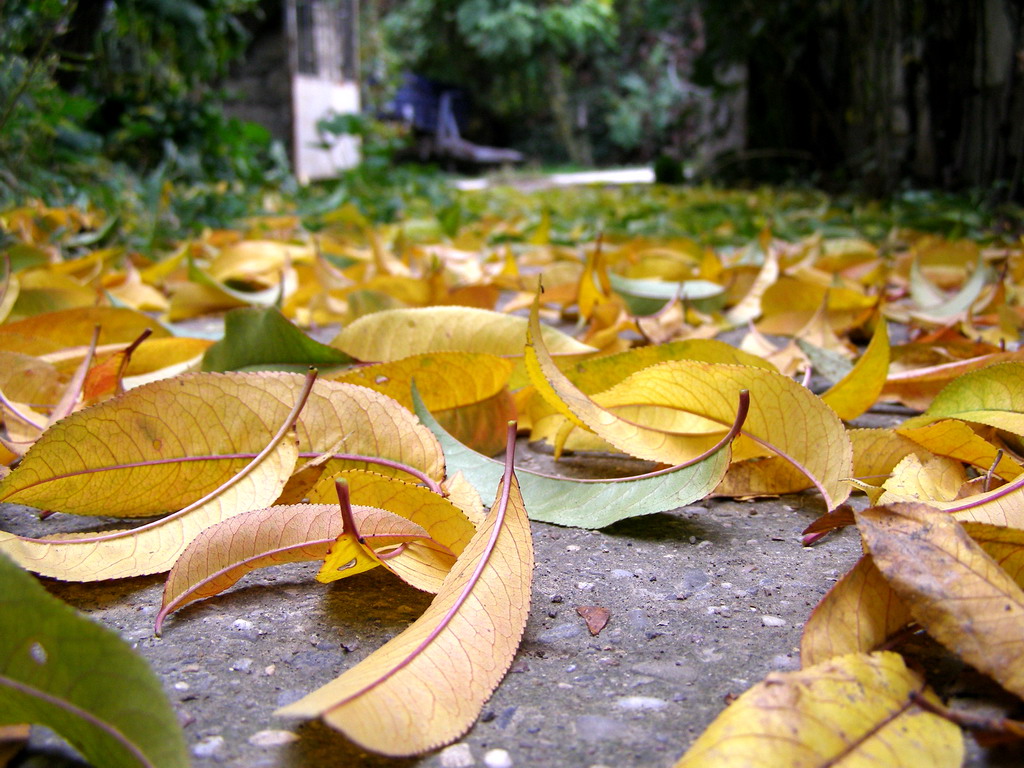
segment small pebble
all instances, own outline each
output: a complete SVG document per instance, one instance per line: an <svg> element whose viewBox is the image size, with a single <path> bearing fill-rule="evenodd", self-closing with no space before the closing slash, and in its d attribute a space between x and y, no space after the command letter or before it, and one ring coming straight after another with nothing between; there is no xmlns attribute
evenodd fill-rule
<svg viewBox="0 0 1024 768"><path fill-rule="evenodd" d="M484 762L487 768L512 768L513 762L508 752L503 749L492 749L487 752L484 757Z"/></svg>
<svg viewBox="0 0 1024 768"><path fill-rule="evenodd" d="M767 627L782 627L787 624L786 620L780 617L771 615L763 615L761 618L763 625Z"/></svg>
<svg viewBox="0 0 1024 768"><path fill-rule="evenodd" d="M624 579L631 578L634 576L633 572L627 570L621 569L613 569L611 572L611 577L616 580L620 579Z"/></svg>
<svg viewBox="0 0 1024 768"><path fill-rule="evenodd" d="M616 707L630 711L658 711L667 707L667 702L659 698L638 696L620 698L616 703Z"/></svg>
<svg viewBox="0 0 1024 768"><path fill-rule="evenodd" d="M261 730L249 737L248 742L254 746L265 747L271 747L282 746L297 741L299 737L295 733L285 730Z"/></svg>
<svg viewBox="0 0 1024 768"><path fill-rule="evenodd" d="M253 623L247 620L243 619L239 619L234 621L232 625L232 629L242 632L247 632L251 631L254 627Z"/></svg>
<svg viewBox="0 0 1024 768"><path fill-rule="evenodd" d="M469 744L460 743L449 746L440 752L439 758L442 768L469 768L475 764Z"/></svg>
<svg viewBox="0 0 1024 768"><path fill-rule="evenodd" d="M230 667L233 671L245 672L246 673L250 672L253 664L253 659L247 657L243 657L235 660Z"/></svg>
<svg viewBox="0 0 1024 768"><path fill-rule="evenodd" d="M180 691L187 691L190 687L188 683L183 681L181 682L177 682L173 684L174 689Z"/></svg>
<svg viewBox="0 0 1024 768"><path fill-rule="evenodd" d="M266 666L263 671L266 676L273 676L276 671L276 664L271 664Z"/></svg>
<svg viewBox="0 0 1024 768"><path fill-rule="evenodd" d="M205 738L192 747L192 752L195 757L202 758L215 758L218 754L222 752L225 746L225 739L219 735Z"/></svg>

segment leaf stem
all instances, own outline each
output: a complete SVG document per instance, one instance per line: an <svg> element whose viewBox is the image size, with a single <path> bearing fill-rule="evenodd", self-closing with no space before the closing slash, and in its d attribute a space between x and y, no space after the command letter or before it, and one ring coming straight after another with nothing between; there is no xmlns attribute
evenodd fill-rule
<svg viewBox="0 0 1024 768"><path fill-rule="evenodd" d="M971 713L961 710L954 710L928 699L919 691L913 691L910 695L912 702L922 709L943 718L952 723L967 730L1011 736L1017 739L1024 739L1024 722L1002 717L988 717Z"/></svg>

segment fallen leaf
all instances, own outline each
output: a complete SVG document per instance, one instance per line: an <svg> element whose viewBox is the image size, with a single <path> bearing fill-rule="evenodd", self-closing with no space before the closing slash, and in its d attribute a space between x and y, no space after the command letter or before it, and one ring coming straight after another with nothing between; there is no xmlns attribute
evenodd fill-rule
<svg viewBox="0 0 1024 768"><path fill-rule="evenodd" d="M610 618L610 612L605 608L601 606L592 605L590 606L580 606L576 608L576 613L585 620L588 630L592 636L597 636L606 626Z"/></svg>
<svg viewBox="0 0 1024 768"><path fill-rule="evenodd" d="M873 507L857 513L858 527L876 565L906 605L914 618L930 635L970 664L1019 696L1024 694L1024 648L1018 640L1024 633L1024 592L948 513L923 504L896 504L886 507Z"/></svg>
<svg viewBox="0 0 1024 768"><path fill-rule="evenodd" d="M226 314L223 339L207 349L203 358L202 370L217 372L248 369L304 370L307 366L342 366L353 362L351 358L336 348L319 343L304 333L284 317L276 307L258 308L246 307L233 309Z"/></svg>
<svg viewBox="0 0 1024 768"><path fill-rule="evenodd" d="M1012 432L1018 435L1024 435L1024 362L1004 362L963 374L948 384L935 398L922 415L907 420L902 427L908 429L924 426L940 419L953 418L987 425Z"/></svg>
<svg viewBox="0 0 1024 768"><path fill-rule="evenodd" d="M796 672L773 673L739 697L705 731L677 764L675 768L693 768L697 766L743 766L765 768L800 766L819 768L837 765L885 765L894 768L914 768L927 765L936 768L959 768L965 751L959 726L920 708L913 699L920 694L937 705L939 701L916 673L906 668L902 657L892 652L844 655Z"/></svg>
<svg viewBox="0 0 1024 768"><path fill-rule="evenodd" d="M981 437L968 425L958 420L950 419L934 422L922 427L913 428L901 427L896 429L896 433L937 455L946 456L972 466L978 470L985 472L992 470L994 474L1009 480L1018 477L1024 470L1019 463L1004 452L1000 453L996 446Z"/></svg>
<svg viewBox="0 0 1024 768"><path fill-rule="evenodd" d="M432 539L457 556L461 554L476 532L476 528L462 510L445 497L422 486L369 471L355 469L339 472L323 478L307 494L312 503L337 503L335 483L340 479L346 482L353 500L359 505L385 509L423 527Z"/></svg>
<svg viewBox="0 0 1024 768"><path fill-rule="evenodd" d="M363 317L344 328L332 344L359 360L370 362L387 362L418 354L449 351L473 352L516 357L522 355L526 319L501 313L466 307L438 307L434 308L387 310ZM580 343L554 328L544 327L544 339L553 354L580 355L594 353L594 348Z"/></svg>
<svg viewBox="0 0 1024 768"><path fill-rule="evenodd" d="M885 385L889 364L890 349L886 325L883 319L879 319L870 342L850 373L821 395L823 402L834 410L842 420L849 421L868 411L876 402Z"/></svg>
<svg viewBox="0 0 1024 768"><path fill-rule="evenodd" d="M966 472L960 462L941 456L929 456L922 460L916 454L910 454L898 463L893 470L892 476L882 484L883 492L878 500L879 505L900 501L919 501L927 503L948 502L958 499L958 493L967 480Z"/></svg>
<svg viewBox="0 0 1024 768"><path fill-rule="evenodd" d="M812 612L805 625L800 644L801 666L806 668L849 653L867 653L878 649L912 620L910 611L872 561L871 555L864 555L828 592Z"/></svg>
<svg viewBox="0 0 1024 768"><path fill-rule="evenodd" d="M728 445L732 437L728 433L704 458L691 464L631 478L585 481L554 477L520 470L517 476L532 520L592 529L600 528L630 517L677 509L707 496L720 481L729 463ZM416 412L420 419L435 435L442 446L449 471L459 471L480 492L499 481L502 470L501 463L473 451L452 438L424 408L421 402L417 402ZM736 421L741 424L746 412L742 407Z"/></svg>
<svg viewBox="0 0 1024 768"><path fill-rule="evenodd" d="M1024 349L1016 352L995 353L927 367L895 372L891 371L880 396L880 400L900 402L909 407L919 410L926 410L943 388L962 375L1001 363L1024 361Z"/></svg>
<svg viewBox="0 0 1024 768"><path fill-rule="evenodd" d="M44 725L63 737L92 764L113 768L187 768L189 760L178 719L166 697L160 680L117 634L81 616L50 594L33 578L0 554L0 725L30 723Z"/></svg>
<svg viewBox="0 0 1024 768"><path fill-rule="evenodd" d="M175 561L164 587L162 606L156 617L155 631L159 636L165 618L171 613L193 602L211 597L228 589L253 570L285 563L323 560L341 532L342 520L337 504L302 504L250 510L210 526L201 531ZM422 528L384 510L358 506L353 508L361 534L371 545L396 536L411 537L428 535Z"/></svg>
<svg viewBox="0 0 1024 768"><path fill-rule="evenodd" d="M136 388L120 397L79 412L49 428L16 469L0 483L0 499L74 514L143 517L178 510L220 486L264 447L293 404L304 382L301 376L286 373L234 374L193 374ZM444 476L443 457L431 434L418 423L414 416L389 398L353 385L317 381L297 426L300 453L311 457L326 453L341 456L364 456L397 467L408 465L437 480Z"/></svg>
<svg viewBox="0 0 1024 768"><path fill-rule="evenodd" d="M87 307L37 315L15 322L0 325L0 350L12 351L35 356L71 347L84 347L89 344L97 327L101 328L98 345L131 343L144 331L149 329L155 338L166 337L171 334L156 321L144 314L133 310L102 307Z"/></svg>
<svg viewBox="0 0 1024 768"><path fill-rule="evenodd" d="M468 730L512 662L528 617L533 560L530 528L513 469L515 426L510 425L505 470L491 513L457 561L434 601L414 624L337 679L277 712L285 716L320 717L364 748L392 756L420 754L450 742Z"/></svg>
<svg viewBox="0 0 1024 768"><path fill-rule="evenodd" d="M22 566L39 574L65 580L93 581L143 575L168 570L194 537L210 525L245 511L269 506L280 493L298 457L295 440L285 439L306 402L314 381L313 376L309 376L292 409L267 445L234 474L204 496L175 513L133 529L81 535L58 535L42 539L29 539L0 531L0 552L5 552Z"/></svg>
<svg viewBox="0 0 1024 768"><path fill-rule="evenodd" d="M796 382L772 371L744 366L679 361L665 363L640 371L614 387L594 397L593 402L602 410L589 416L588 425L601 436L634 455L667 463L678 457L658 445L659 433L663 444L671 444L673 436L655 430L673 412L692 414L725 426L732 420L732 402L743 389L750 391L751 410L741 433L794 464L822 494L830 510L847 499L851 489L844 481L852 471L852 446L838 417L814 395ZM628 419L609 418L601 413L616 413L630 407Z"/></svg>

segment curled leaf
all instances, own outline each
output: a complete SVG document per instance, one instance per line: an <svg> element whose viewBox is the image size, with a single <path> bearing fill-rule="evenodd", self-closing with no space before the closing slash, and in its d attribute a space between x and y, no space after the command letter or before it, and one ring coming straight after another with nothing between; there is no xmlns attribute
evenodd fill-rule
<svg viewBox="0 0 1024 768"><path fill-rule="evenodd" d="M311 373L284 422L267 445L240 470L199 500L173 514L134 529L79 536L55 536L44 539L31 539L0 532L0 550L7 553L23 566L40 574L67 580L86 581L129 577L168 570L194 537L209 525L250 509L269 506L280 493L298 457L295 441L286 438L307 401L316 376Z"/></svg>
<svg viewBox="0 0 1024 768"><path fill-rule="evenodd" d="M247 574L257 569L285 563L323 560L341 531L342 519L336 504L302 504L251 510L210 526L199 533L176 560L167 577L161 608L157 616L155 631L159 635L164 620L169 614L193 602L216 595L231 587ZM391 534L414 537L427 535L422 528L384 511L365 507L356 507L352 510L359 521L359 530L371 545Z"/></svg>
<svg viewBox="0 0 1024 768"><path fill-rule="evenodd" d="M708 495L720 482L729 462L728 446L733 436L730 432L704 456L691 463L632 478L585 481L553 477L520 470L518 476L531 519L563 525L587 528L601 528L626 518L676 509ZM423 423L432 430L443 447L450 471L460 471L477 490L492 486L500 478L501 464L464 446L447 433L418 400L416 411ZM746 415L746 408L741 402L735 423L741 425Z"/></svg>
<svg viewBox="0 0 1024 768"><path fill-rule="evenodd" d="M805 626L801 639L800 652L801 663L804 668L850 653L866 653L880 648L883 643L911 621L910 611L874 564L870 555L863 555L852 569L833 586L813 611Z"/></svg>
<svg viewBox="0 0 1024 768"><path fill-rule="evenodd" d="M364 748L394 756L418 754L454 740L470 727L511 663L525 627L529 606L533 559L529 524L513 471L514 428L512 424L503 482L488 518L461 555L434 601L413 625L337 679L277 712L286 716L320 717Z"/></svg>

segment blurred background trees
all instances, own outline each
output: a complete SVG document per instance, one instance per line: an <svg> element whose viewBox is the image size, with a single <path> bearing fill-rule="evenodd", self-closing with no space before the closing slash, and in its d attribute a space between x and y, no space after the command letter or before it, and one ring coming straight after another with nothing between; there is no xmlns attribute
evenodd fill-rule
<svg viewBox="0 0 1024 768"><path fill-rule="evenodd" d="M982 188L992 198L1024 197L1024 0L736 0L361 0L360 16L361 88L371 118L406 70L465 89L474 98L471 138L522 150L539 164L568 163L581 166L653 162L702 178L742 181L796 181L883 195L913 186L952 189ZM78 195L93 180L125 168L151 179L258 186L287 181L285 158L261 126L225 118L219 88L232 63L245 54L249 31L283 13L279 0L0 0L0 197ZM209 201L195 204L200 220Z"/></svg>

